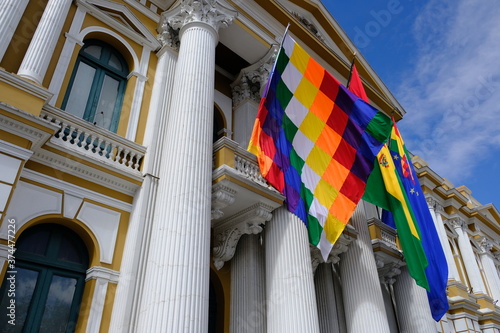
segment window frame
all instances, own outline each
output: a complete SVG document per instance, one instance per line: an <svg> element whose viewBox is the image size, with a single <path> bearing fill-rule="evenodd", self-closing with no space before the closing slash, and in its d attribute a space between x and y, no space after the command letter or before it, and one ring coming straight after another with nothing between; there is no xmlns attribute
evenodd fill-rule
<svg viewBox="0 0 500 333"><path fill-rule="evenodd" d="M119 82L117 97L111 119L110 123L110 127L106 129L116 133L117 130L124 98L129 72L128 65L123 56L114 48L110 45L102 41L94 39L85 40L85 44L78 54L69 82L67 90L62 103L61 109L65 110L74 85L76 76L81 63L83 63L95 69L95 73L93 77L91 87L82 119L91 123L97 126L95 120L96 113L105 77L107 75ZM101 54L99 59L84 51L91 46L97 46L101 47ZM120 71L108 65L108 62L112 55L115 55L124 70Z"/></svg>
<svg viewBox="0 0 500 333"><path fill-rule="evenodd" d="M38 274L27 311L25 320L22 328L22 332L37 332L40 328L43 318L53 276L75 279L76 284L68 314L67 326L65 332L74 332L83 298L83 294L85 286L86 272L90 262L87 248L82 240L75 232L68 228L58 224L48 223L35 226L26 230L24 235L27 236L34 234L41 230L49 230L50 232L45 251L43 255L27 252L20 250L16 251L16 268L22 268L27 270L36 271ZM57 258L60 252L63 238L66 238L74 244L83 262L80 264L75 262L65 261ZM7 281L8 274L5 275L0 291L0 303L6 293L6 289L10 285ZM21 234L18 241L23 241L23 234Z"/></svg>

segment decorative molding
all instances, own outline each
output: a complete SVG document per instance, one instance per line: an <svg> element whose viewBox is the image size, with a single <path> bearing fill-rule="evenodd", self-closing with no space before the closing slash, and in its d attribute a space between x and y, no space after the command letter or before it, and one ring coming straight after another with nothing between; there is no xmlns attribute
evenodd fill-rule
<svg viewBox="0 0 500 333"><path fill-rule="evenodd" d="M389 285L393 285L396 280L396 278L401 272L400 268L404 266L406 263L385 253L378 251L373 255L375 255L375 259L380 280L382 284Z"/></svg>
<svg viewBox="0 0 500 333"><path fill-rule="evenodd" d="M222 5L216 0L181 0L179 5L172 9L162 14L161 20L168 23L174 30L180 30L189 23L203 23L208 25L213 28L216 32L221 28L225 28L230 25L237 15L237 12Z"/></svg>
<svg viewBox="0 0 500 333"><path fill-rule="evenodd" d="M104 22L124 35L132 39L141 41L141 44L146 45L153 50L158 50L161 46L155 37L149 30L133 13L126 5L110 1L98 0L76 0L76 4L86 10L91 15ZM120 19L122 17L125 19Z"/></svg>
<svg viewBox="0 0 500 333"><path fill-rule="evenodd" d="M211 212L212 216L212 220L216 220L222 218L224 214L222 211L222 209L234 203L236 199L235 196L237 192L235 190L221 184L217 184L212 187L212 208Z"/></svg>
<svg viewBox="0 0 500 333"><path fill-rule="evenodd" d="M145 82L148 81L148 77L136 71L131 71L127 77L127 80L131 78L132 76L136 76L137 77L139 81Z"/></svg>
<svg viewBox="0 0 500 333"><path fill-rule="evenodd" d="M319 40L326 45L326 41L314 24L309 20L302 15L296 12L290 12L299 22Z"/></svg>
<svg viewBox="0 0 500 333"><path fill-rule="evenodd" d="M159 33L157 37L157 38L162 45L163 46L167 46L171 48L176 51L178 51L180 46L179 31L172 28L167 21L162 21L159 25L158 31Z"/></svg>
<svg viewBox="0 0 500 333"><path fill-rule="evenodd" d="M493 247L493 243L486 237L484 236L480 238L478 243L480 248L483 253L490 253Z"/></svg>
<svg viewBox="0 0 500 333"><path fill-rule="evenodd" d="M33 152L29 150L10 143L5 141L0 141L0 152L3 153L10 155L23 160L24 161L28 160L31 156L32 156Z"/></svg>
<svg viewBox="0 0 500 333"><path fill-rule="evenodd" d="M233 108L237 107L242 101L249 99L259 103L260 101L263 88L266 84L279 50L279 45L272 45L266 55L256 63L241 70L235 81L231 83L233 99Z"/></svg>
<svg viewBox="0 0 500 333"><path fill-rule="evenodd" d="M214 264L217 269L222 268L225 262L230 260L234 255L238 241L243 234L259 234L263 229L262 225L271 219L273 207L259 202L215 226L214 227L215 242L214 243L213 254Z"/></svg>
<svg viewBox="0 0 500 333"><path fill-rule="evenodd" d="M319 264L323 263L330 263L335 264L339 262L341 254L347 252L349 244L355 239L343 232L333 246L329 255L326 262L324 260L320 250L316 246L310 245L311 259L312 266L313 272L315 272Z"/></svg>
<svg viewBox="0 0 500 333"><path fill-rule="evenodd" d="M44 174L24 168L21 174L21 178L27 179L48 186L63 190L66 195L66 193L77 197L87 198L96 202L99 202L108 206L113 207L128 212L132 212L132 204L121 201L107 196L100 193L89 190L62 180L63 179L54 178Z"/></svg>
<svg viewBox="0 0 500 333"><path fill-rule="evenodd" d="M426 197L427 204L429 208L430 209L434 209L434 211L437 203L437 201L435 199L429 196Z"/></svg>
<svg viewBox="0 0 500 333"><path fill-rule="evenodd" d="M452 217L447 220L452 227L456 229L460 228L464 228L467 224L466 224L465 220L460 217L454 216L456 217Z"/></svg>
<svg viewBox="0 0 500 333"><path fill-rule="evenodd" d="M28 93L33 96L42 100L46 102L51 98L53 94L49 90L29 81L24 79L17 75L9 73L4 70L0 70L0 82L4 82L11 86L13 86L18 89ZM2 103L6 105L8 104Z"/></svg>
<svg viewBox="0 0 500 333"><path fill-rule="evenodd" d="M93 266L86 271L86 276L85 280L86 282L92 279L99 279L104 280L107 282L114 283L118 283L120 274L120 272L107 268L100 266Z"/></svg>
<svg viewBox="0 0 500 333"><path fill-rule="evenodd" d="M128 4L149 18L153 21L157 23L160 21L160 15L152 11L145 6L140 3L136 0L124 0L124 2Z"/></svg>
<svg viewBox="0 0 500 333"><path fill-rule="evenodd" d="M57 130L58 126L51 124L45 120L25 112L12 106L2 102L0 102L0 109L4 110L17 116L22 118L27 121L22 121L16 120L4 114L0 114L0 129L26 139L31 142L30 150L33 151L42 146ZM41 129L30 124L34 123L42 126L46 129Z"/></svg>
<svg viewBox="0 0 500 333"><path fill-rule="evenodd" d="M67 173L75 176L95 183L130 196L134 196L140 185L114 175L108 172L102 171L86 164L79 162L64 155L45 150L40 150L35 152L31 160L55 169L56 173L60 171L60 174ZM138 176L132 178L138 180L142 180L142 177Z"/></svg>

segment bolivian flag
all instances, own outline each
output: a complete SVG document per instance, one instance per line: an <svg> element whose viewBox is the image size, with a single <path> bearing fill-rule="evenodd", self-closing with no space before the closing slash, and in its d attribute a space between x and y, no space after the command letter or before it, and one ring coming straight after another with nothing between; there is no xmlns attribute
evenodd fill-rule
<svg viewBox="0 0 500 333"><path fill-rule="evenodd" d="M395 123L394 122L389 145L384 145L377 157L377 162L373 171L368 180L366 190L363 199L389 211L393 214L400 242L410 275L415 279L416 283L426 289L433 318L438 321L449 308L446 293L448 274L446 259L423 193L409 155Z"/></svg>

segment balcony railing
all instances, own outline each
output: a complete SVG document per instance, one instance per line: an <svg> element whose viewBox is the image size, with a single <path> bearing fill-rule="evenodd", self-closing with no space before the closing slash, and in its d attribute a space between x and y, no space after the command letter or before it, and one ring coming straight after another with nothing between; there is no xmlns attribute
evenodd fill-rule
<svg viewBox="0 0 500 333"><path fill-rule="evenodd" d="M119 136L116 134L98 127L75 116L51 106L45 106L40 114L42 118L61 127L51 139L50 142L55 145L78 153L93 160L97 160L106 165L134 174L138 174L146 151L146 148L136 143Z"/></svg>
<svg viewBox="0 0 500 333"><path fill-rule="evenodd" d="M238 174L251 181L272 190L272 191L277 192L262 176L258 165L256 156L244 149L236 142L226 137L223 137L215 142L213 150L214 153L213 158L213 168L214 170L223 165L226 165L234 169Z"/></svg>

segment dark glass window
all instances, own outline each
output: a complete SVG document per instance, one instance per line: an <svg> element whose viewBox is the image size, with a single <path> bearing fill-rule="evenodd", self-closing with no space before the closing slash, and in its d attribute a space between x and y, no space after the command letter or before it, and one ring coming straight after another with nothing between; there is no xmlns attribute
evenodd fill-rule
<svg viewBox="0 0 500 333"><path fill-rule="evenodd" d="M88 40L80 52L76 62L75 68L72 74L68 90L63 102L62 109L96 125L114 132L116 132L120 115L127 78L128 73L128 67L123 57L113 48L109 45L100 41L94 40Z"/></svg>
<svg viewBox="0 0 500 333"><path fill-rule="evenodd" d="M4 315L0 317L0 332L37 332L41 333L74 332L84 288L86 271L88 267L88 252L83 242L76 233L65 227L55 224L42 224L28 229L19 237L17 244L15 268L8 270L0 290L0 308L5 309L10 305L11 299L15 299L15 326L8 323L11 318ZM15 291L12 295L10 287L13 275L15 279ZM12 270L16 273L8 273Z"/></svg>

